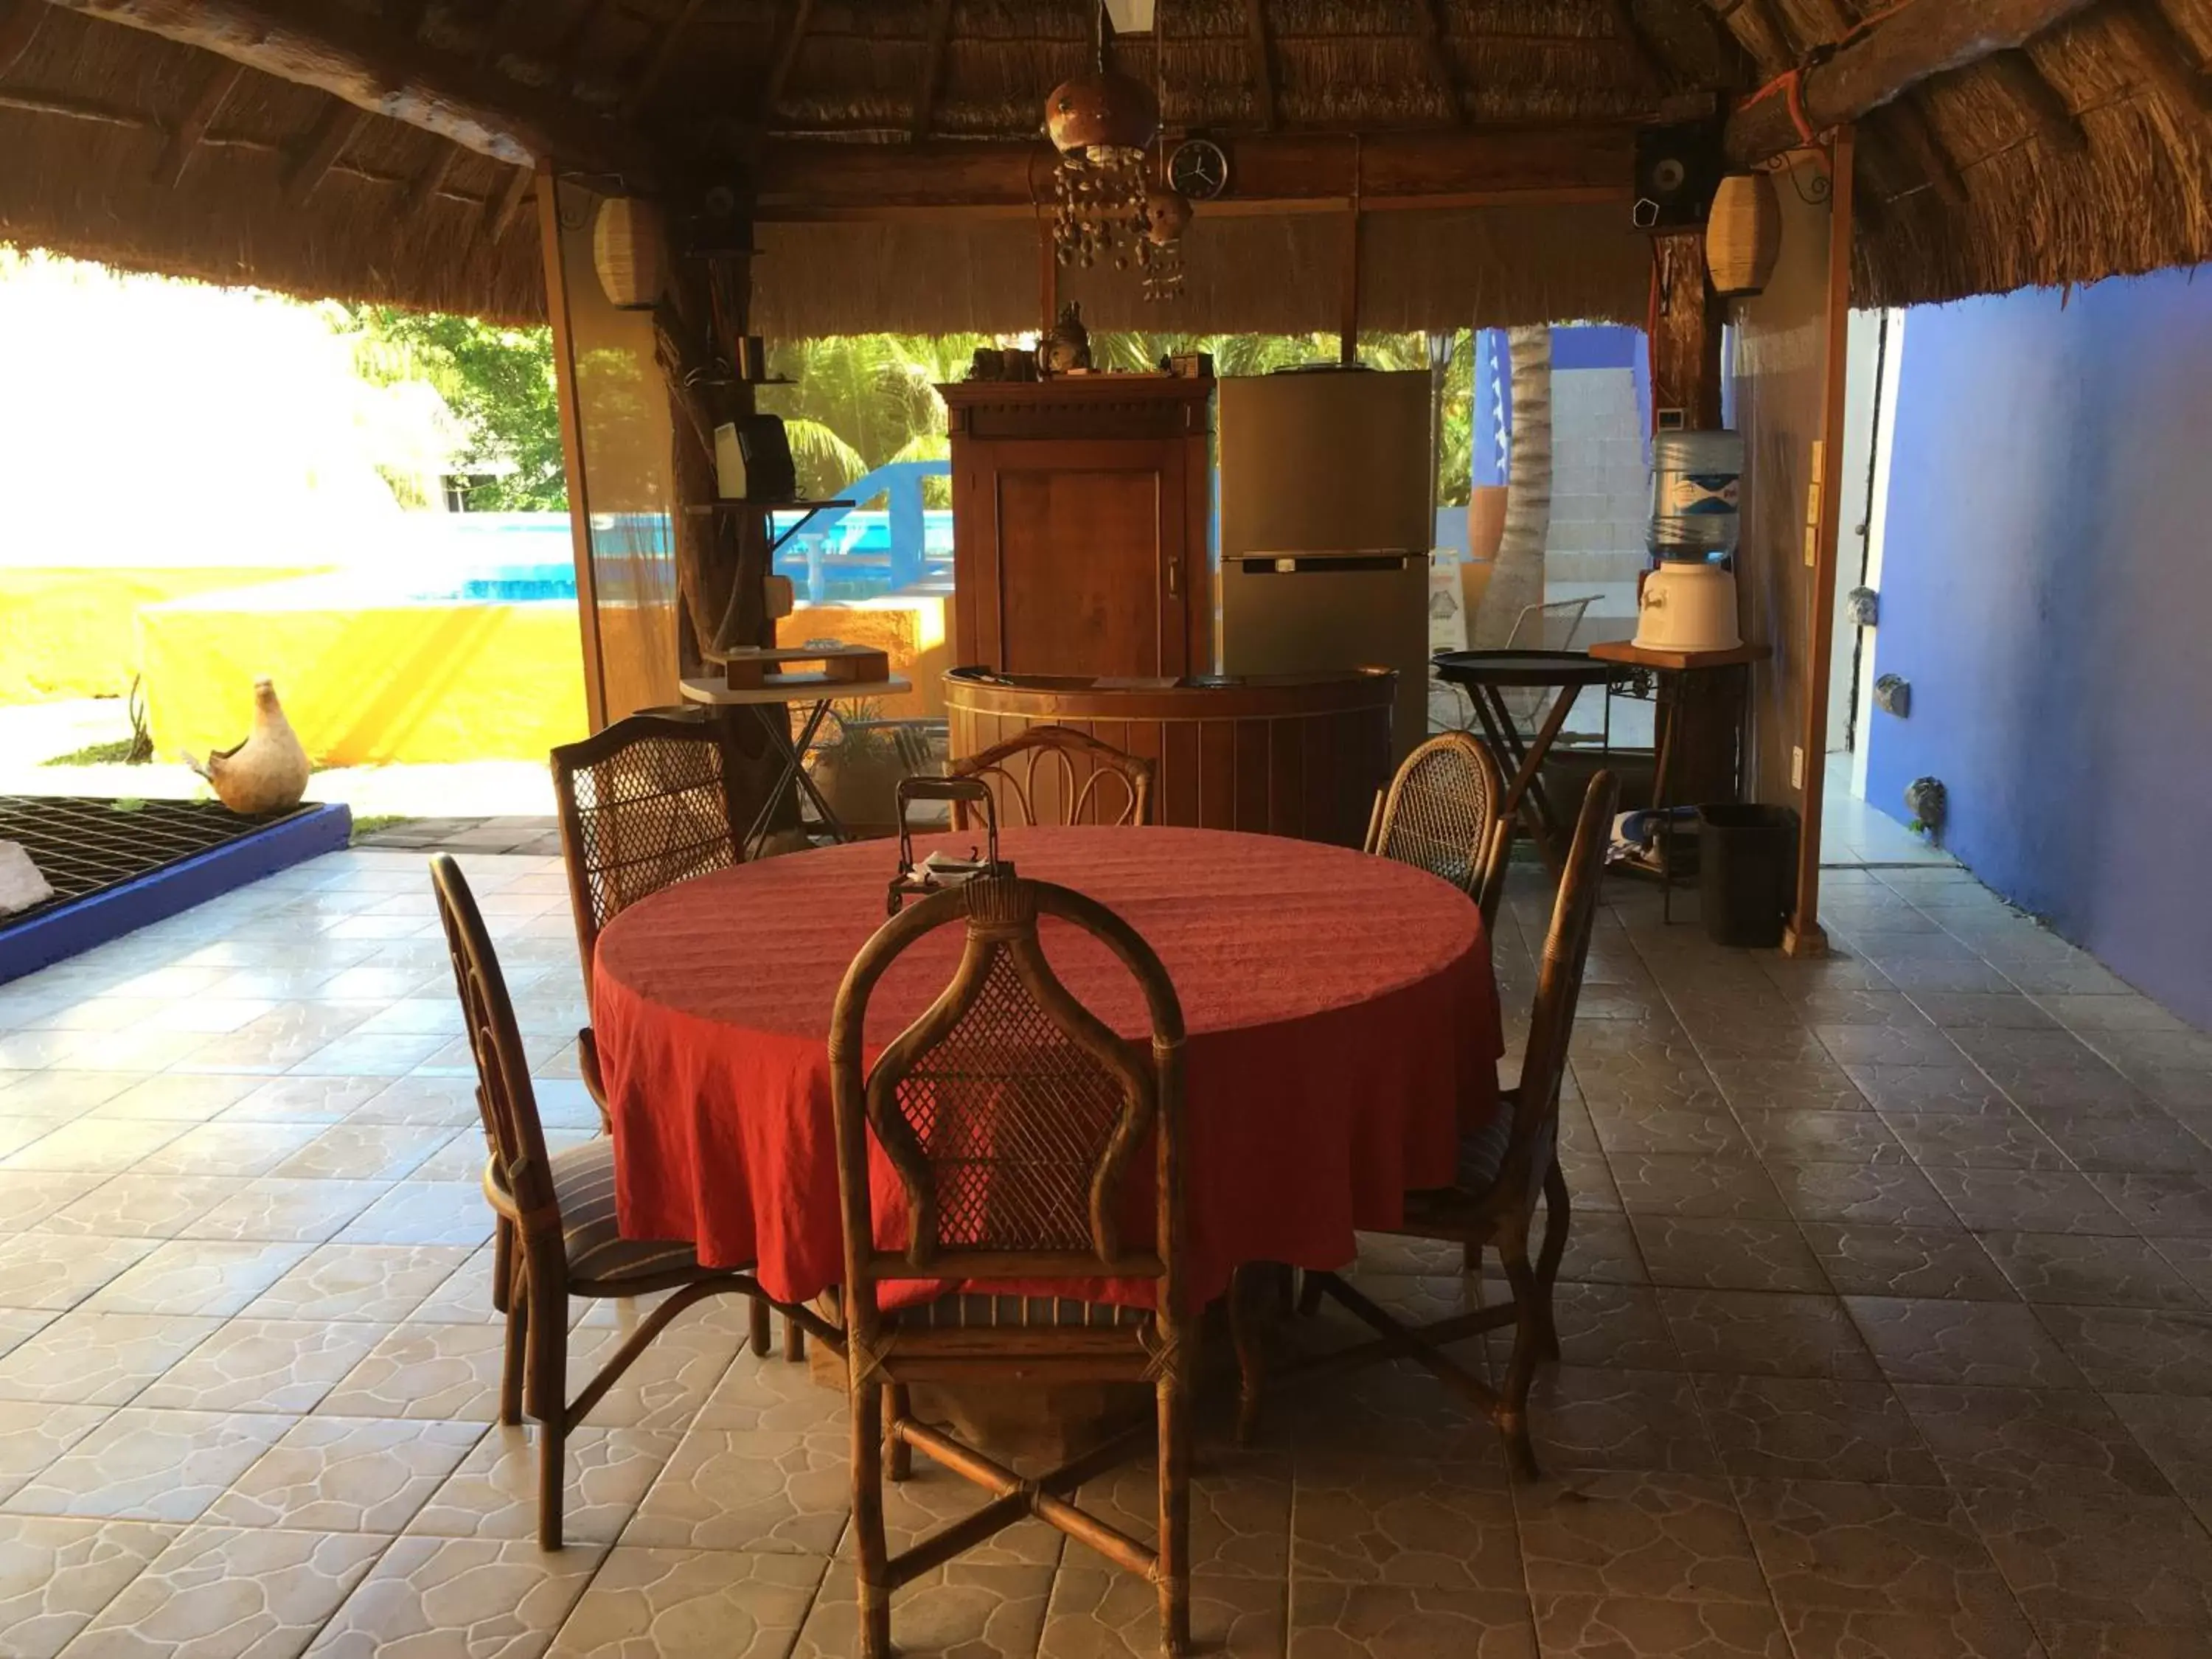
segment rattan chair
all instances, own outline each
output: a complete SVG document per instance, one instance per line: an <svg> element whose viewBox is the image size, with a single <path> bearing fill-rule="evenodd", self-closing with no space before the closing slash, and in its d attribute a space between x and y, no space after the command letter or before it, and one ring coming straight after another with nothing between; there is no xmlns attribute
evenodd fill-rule
<svg viewBox="0 0 2212 1659"><path fill-rule="evenodd" d="M1473 1273L1486 1246L1498 1249L1513 1295L1510 1302L1417 1328L1407 1327L1340 1276L1322 1272L1306 1274L1306 1297L1329 1297L1376 1330L1377 1339L1293 1367L1285 1376L1332 1373L1364 1363L1412 1356L1469 1398L1502 1431L1515 1475L1531 1481L1540 1476L1526 1418L1528 1391L1537 1364L1559 1357L1552 1297L1571 1223L1570 1195L1556 1159L1559 1092L1595 921L1618 787L1612 773L1601 772L1585 795L1546 940L1531 1023L1518 1084L1502 1093L1499 1111L1461 1146L1457 1182L1452 1188L1409 1194L1399 1236L1462 1243ZM1510 1325L1515 1334L1504 1376L1495 1389L1443 1352L1441 1345ZM1248 1434L1261 1389L1249 1286L1242 1283L1231 1303L1244 1387L1239 1430ZM1540 1248L1532 1265L1528 1249L1540 1197L1547 1212Z"/></svg>
<svg viewBox="0 0 2212 1659"><path fill-rule="evenodd" d="M954 777L980 778L994 789L1001 824L1149 824L1154 763L1071 727L1048 725L1031 727L975 755L951 761L948 772ZM964 805L954 803L953 828L964 830L971 827Z"/></svg>
<svg viewBox="0 0 2212 1659"><path fill-rule="evenodd" d="M853 1430L854 1518L863 1659L888 1659L892 1590L1032 1514L1158 1585L1166 1650L1177 1654L1188 1644L1188 1382L1197 1336L1181 1300L1182 1156L1181 1007L1164 967L1133 929L1101 905L1063 887L994 877L933 895L886 923L855 959L837 994L830 1042L845 1248L844 1308ZM1159 1537L1152 1547L1069 1503L1079 1487L1127 1456L1144 1428L1031 1480L911 1414L907 1385L916 1381L1042 1384L1076 1381L1148 1382L1156 1387ZM1038 945L1039 917L1050 916L1102 942L1139 981L1150 1010L1150 1042L1122 1040L1081 1006L1056 978ZM965 950L952 981L926 1012L865 1066L864 1035L869 999L885 970L926 935L964 925ZM984 1507L892 1557L886 1549L881 1480L906 1478L915 1449L991 1494ZM916 1279L1068 1282L1068 1298L956 1295L918 1309L886 1311L878 1302L881 1281ZM905 1248L880 1248L869 1177L871 1142L889 1163L903 1196ZM1154 1310L1077 1301L1082 1280L1151 1279ZM1151 1186L1146 1237L1123 1237L1126 1204Z"/></svg>
<svg viewBox="0 0 2212 1659"><path fill-rule="evenodd" d="M1372 854L1423 868L1458 886L1478 902L1486 929L1495 929L1513 835L1513 819L1498 812L1504 791L1501 772L1486 744L1466 732L1449 732L1426 741L1407 756L1385 790L1377 793L1364 849Z"/></svg>
<svg viewBox="0 0 2212 1659"><path fill-rule="evenodd" d="M665 1327L700 1298L732 1291L763 1297L756 1279L747 1272L702 1268L689 1243L626 1239L617 1221L612 1143L604 1136L555 1154L547 1150L511 1001L483 918L457 861L442 853L431 859L433 881L477 1073L477 1097L489 1151L483 1186L500 1223L495 1261L494 1304L507 1320L500 1405L501 1422L520 1423L525 1411L540 1425L539 1542L548 1551L562 1547L565 1439ZM665 1291L673 1292L654 1306L609 1361L572 1401L566 1395L569 1297L634 1297Z"/></svg>
<svg viewBox="0 0 2212 1659"><path fill-rule="evenodd" d="M724 724L702 709L678 708L632 714L589 738L550 751L562 849L588 998L597 940L606 925L628 907L682 880L742 862L742 844ZM592 1030L580 1031L580 1070L604 1115L606 1102Z"/></svg>

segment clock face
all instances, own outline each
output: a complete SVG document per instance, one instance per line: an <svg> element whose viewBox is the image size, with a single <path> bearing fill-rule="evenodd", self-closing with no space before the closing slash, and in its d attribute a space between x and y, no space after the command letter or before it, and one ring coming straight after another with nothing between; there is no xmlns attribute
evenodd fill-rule
<svg viewBox="0 0 2212 1659"><path fill-rule="evenodd" d="M1228 160L1219 146L1208 139L1199 138L1184 141L1170 155L1168 167L1169 183L1191 202L1211 200L1220 195L1228 183Z"/></svg>

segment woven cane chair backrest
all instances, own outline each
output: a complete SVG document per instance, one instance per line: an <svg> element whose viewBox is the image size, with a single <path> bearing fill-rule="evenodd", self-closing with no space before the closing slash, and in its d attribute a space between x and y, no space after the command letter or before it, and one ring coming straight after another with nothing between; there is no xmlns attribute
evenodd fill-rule
<svg viewBox="0 0 2212 1659"><path fill-rule="evenodd" d="M490 1179L530 1227L545 1224L559 1235L558 1212L544 1137L520 1031L499 963L473 895L458 863L450 854L438 854L430 860L433 883L477 1074L477 1101L490 1157Z"/></svg>
<svg viewBox="0 0 2212 1659"><path fill-rule="evenodd" d="M1584 976L1603 878L1603 864L1618 798L1618 781L1611 772L1596 774L1584 797L1547 930L1519 1085L1514 1137L1516 1147L1550 1135L1556 1124L1559 1091Z"/></svg>
<svg viewBox="0 0 2212 1659"><path fill-rule="evenodd" d="M633 714L583 741L552 750L551 763L559 803L563 850L587 982L597 937L628 906L685 879L740 862L740 832L733 822L721 729L713 716L686 711Z"/></svg>
<svg viewBox="0 0 2212 1659"><path fill-rule="evenodd" d="M840 1173L848 1207L848 1284L950 1271L954 1260L990 1257L992 1278L1172 1277L1179 1223L1181 1011L1172 984L1154 953L1121 919L1084 896L1047 884L1003 878L975 880L931 897L885 924L854 963L836 998L830 1041ZM1080 1004L1054 975L1039 945L1040 917L1054 916L1105 945L1129 970L1146 996L1152 1026L1148 1042L1122 1039ZM882 974L908 948L939 928L965 924L965 949L954 978L928 1009L863 1073L862 1039L869 998ZM876 1250L869 1221L866 1143L871 1132L904 1188L907 1245L895 1254ZM1155 1149L1157 1192L1152 1239L1123 1240L1125 1188L1146 1145Z"/></svg>
<svg viewBox="0 0 2212 1659"><path fill-rule="evenodd" d="M980 778L993 789L1002 825L1148 824L1154 763L1073 728L1049 725L1032 727L974 755L951 763L951 776ZM965 806L954 804L954 828L971 829Z"/></svg>
<svg viewBox="0 0 2212 1659"><path fill-rule="evenodd" d="M1433 738L1415 749L1401 765L1385 794L1370 851L1381 856L1425 869L1478 898L1488 871L1488 860L1504 790L1499 771L1486 746L1467 732L1452 732Z"/></svg>

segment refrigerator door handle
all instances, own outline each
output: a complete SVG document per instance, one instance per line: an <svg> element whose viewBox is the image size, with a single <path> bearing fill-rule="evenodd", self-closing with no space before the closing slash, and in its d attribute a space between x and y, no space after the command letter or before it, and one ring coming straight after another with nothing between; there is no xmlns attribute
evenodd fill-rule
<svg viewBox="0 0 2212 1659"><path fill-rule="evenodd" d="M1166 569L1168 597L1171 601L1180 599L1180 556L1171 556L1167 562Z"/></svg>

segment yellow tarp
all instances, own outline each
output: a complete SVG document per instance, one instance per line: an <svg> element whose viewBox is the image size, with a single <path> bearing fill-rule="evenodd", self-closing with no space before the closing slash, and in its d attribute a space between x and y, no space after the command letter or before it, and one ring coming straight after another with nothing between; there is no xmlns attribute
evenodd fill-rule
<svg viewBox="0 0 2212 1659"><path fill-rule="evenodd" d="M253 678L270 677L296 732L317 764L331 766L515 758L543 760L550 748L586 735L579 622L573 605L465 604L348 610L231 609L187 600L143 608L137 617L153 738L162 755L224 747L240 739L249 728Z"/></svg>
<svg viewBox="0 0 2212 1659"><path fill-rule="evenodd" d="M0 703L125 695L137 668L133 615L143 605L208 592L297 577L325 567L58 568L0 568Z"/></svg>

